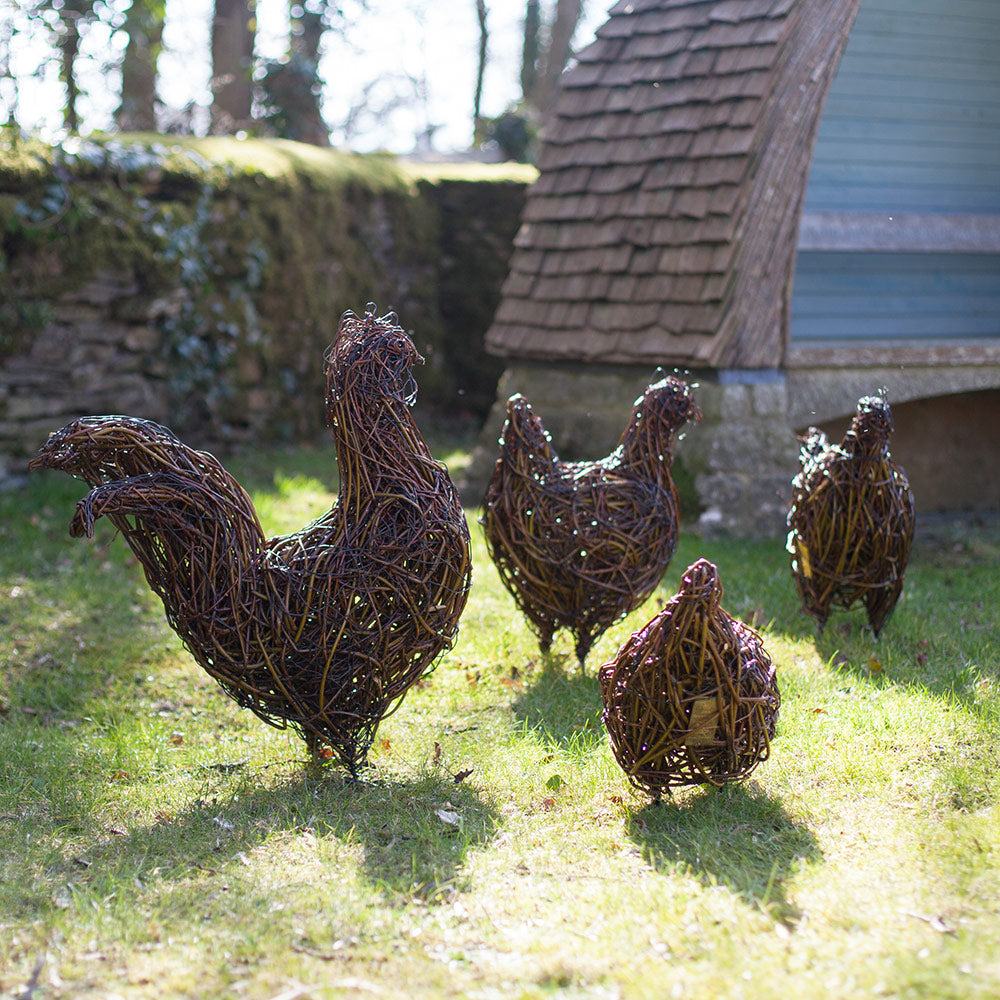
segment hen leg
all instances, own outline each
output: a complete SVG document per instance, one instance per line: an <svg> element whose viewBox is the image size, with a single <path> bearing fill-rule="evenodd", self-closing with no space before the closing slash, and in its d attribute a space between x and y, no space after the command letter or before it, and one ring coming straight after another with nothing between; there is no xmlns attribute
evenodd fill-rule
<svg viewBox="0 0 1000 1000"><path fill-rule="evenodd" d="M864 600L868 621L876 638L880 635L881 630L895 606L902 588L901 580L887 587L873 588L866 593Z"/></svg>

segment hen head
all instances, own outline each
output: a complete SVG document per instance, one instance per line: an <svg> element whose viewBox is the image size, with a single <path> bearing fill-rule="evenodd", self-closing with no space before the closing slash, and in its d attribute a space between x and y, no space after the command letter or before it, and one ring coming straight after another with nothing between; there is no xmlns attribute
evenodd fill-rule
<svg viewBox="0 0 1000 1000"><path fill-rule="evenodd" d="M345 312L341 318L335 339L325 354L327 393L327 406L342 402L348 398L376 402L383 398L412 406L416 397L416 384L412 374L413 365L423 362L410 337L399 325L394 312L377 318L375 304L369 303L364 316L359 317L352 311Z"/></svg>
<svg viewBox="0 0 1000 1000"><path fill-rule="evenodd" d="M878 454L886 449L894 428L891 410L883 394L866 396L859 399L856 413L842 445L849 454Z"/></svg>
<svg viewBox="0 0 1000 1000"><path fill-rule="evenodd" d="M701 413L686 382L674 376L667 376L648 386L644 393L634 403L632 416L619 444L619 454L625 462L643 461L652 458L662 461L671 452L674 436L686 422L701 420Z"/></svg>
<svg viewBox="0 0 1000 1000"><path fill-rule="evenodd" d="M648 386L644 393L635 403L635 407L642 412L646 419L661 423L670 433L674 433L688 421L696 421L701 419L701 413L694 399L689 385L681 379L674 376L667 376Z"/></svg>

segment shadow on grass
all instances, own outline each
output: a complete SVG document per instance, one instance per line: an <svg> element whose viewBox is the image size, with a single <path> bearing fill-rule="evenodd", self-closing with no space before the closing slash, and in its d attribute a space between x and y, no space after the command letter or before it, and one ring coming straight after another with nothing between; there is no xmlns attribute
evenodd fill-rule
<svg viewBox="0 0 1000 1000"><path fill-rule="evenodd" d="M598 682L592 666L586 673L581 671L572 655L548 653L543 656L540 663L541 669L526 672L524 689L515 700L512 706L514 716L528 728L542 732L549 741L561 746L577 743L582 734L591 733L597 738L603 738L604 731L600 718L603 706Z"/></svg>
<svg viewBox="0 0 1000 1000"><path fill-rule="evenodd" d="M643 850L650 864L658 870L680 870L689 872L707 886L724 885L747 904L759 906L783 923L794 923L801 914L785 893L785 884L802 862L816 862L822 855L814 833L787 813L779 800L769 796L753 782L729 785L721 789L706 788L684 793L683 797L647 806L627 819L627 832Z"/></svg>
<svg viewBox="0 0 1000 1000"><path fill-rule="evenodd" d="M84 848L64 849L61 863L49 865L44 879L24 889L23 906L45 910L66 883L99 895L134 897L137 906L146 894L145 884L153 880L182 897L197 897L200 884L209 876L209 889L237 877L253 851L267 842L303 838L289 849L297 859L304 850L309 856L301 864L301 879L348 881L353 868L371 888L407 900L418 899L429 904L447 900L467 888L458 876L470 850L489 841L497 830L498 814L470 787L455 784L448 774L355 781L340 773L316 776L305 770L300 775L260 788L255 782L261 775L220 775L215 796L196 799L180 813L159 815L154 822L124 830L107 825L102 832L109 835Z"/></svg>

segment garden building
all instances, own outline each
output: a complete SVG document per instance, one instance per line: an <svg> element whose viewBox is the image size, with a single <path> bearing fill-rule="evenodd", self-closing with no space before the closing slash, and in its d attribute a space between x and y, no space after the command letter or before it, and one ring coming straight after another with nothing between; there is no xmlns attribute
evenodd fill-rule
<svg viewBox="0 0 1000 1000"><path fill-rule="evenodd" d="M859 396L886 387L897 421L893 452L911 475L919 510L998 509L1000 491L1000 7L988 0L621 0L563 80L561 95L543 131L538 180L530 188L501 301L486 342L506 364L476 469L484 468L507 395L521 391L532 400L565 457L590 456L614 443L633 399L659 366L680 369L696 382L705 420L680 444L680 462L693 477L704 529L780 532L797 453L796 434L811 424L826 425L839 438Z"/></svg>

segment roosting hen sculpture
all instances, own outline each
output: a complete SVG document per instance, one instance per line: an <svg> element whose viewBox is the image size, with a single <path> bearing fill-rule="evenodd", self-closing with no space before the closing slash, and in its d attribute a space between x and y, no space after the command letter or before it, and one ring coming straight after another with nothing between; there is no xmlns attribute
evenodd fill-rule
<svg viewBox="0 0 1000 1000"><path fill-rule="evenodd" d="M537 636L542 653L549 651L555 630L566 628L575 636L575 650L581 666L594 642L615 622L640 605L655 589L675 551L678 535L678 496L671 475L674 436L687 421L701 419L688 385L678 377L668 376L650 385L635 403L631 418L615 450L600 461L560 461L542 424L525 398L519 394L509 398L498 458L484 500L483 525L488 548L502 580Z"/></svg>
<svg viewBox="0 0 1000 1000"><path fill-rule="evenodd" d="M892 412L882 394L860 398L856 414L841 444L830 444L821 430L809 427L801 448L800 471L793 481L787 547L791 557L791 568L805 610L817 620L821 632L833 605L847 607L862 601L872 630L877 637L895 606L902 589L914 528L914 498L903 470L890 458L889 441L893 428Z"/></svg>
<svg viewBox="0 0 1000 1000"><path fill-rule="evenodd" d="M614 755L631 783L650 792L656 799L673 787L708 783L718 786L743 778L768 757L781 703L774 665L757 631L728 614L721 605L722 587L715 564L701 558L685 571L678 594L667 602L663 609L621 646L616 656L597 671L604 704L602 719L608 731Z"/></svg>
<svg viewBox="0 0 1000 1000"><path fill-rule="evenodd" d="M433 459L409 411L415 391L410 369L420 356L392 313L378 319L372 305L362 318L346 312L326 357L326 414L335 442L341 482L339 497L328 512L297 533L266 539L248 494L211 454L189 448L166 428L143 419L117 416L84 417L53 433L31 464L80 476L93 488L79 503L70 527L72 536L91 535L98 517L107 516L134 551L154 592L162 599L168 620L199 664L239 703L273 726L297 730L316 759L335 754L354 776L364 763L378 724L453 641L470 586L469 533L457 494L445 467Z"/></svg>

